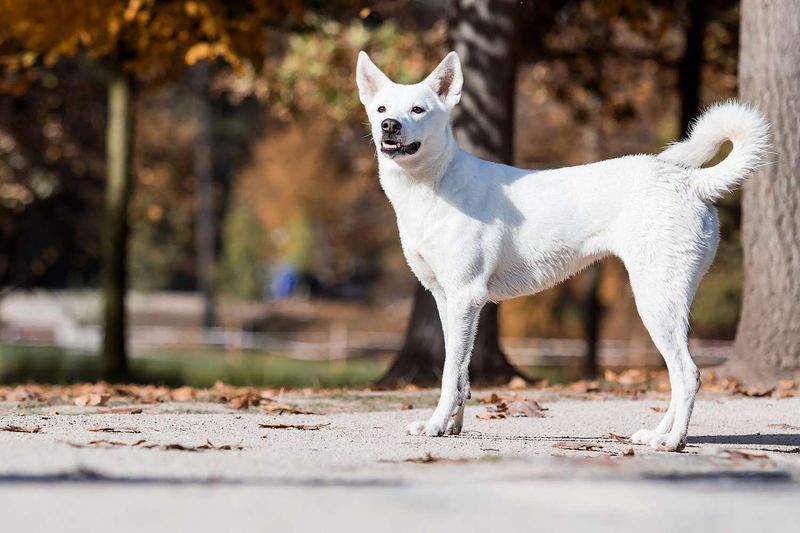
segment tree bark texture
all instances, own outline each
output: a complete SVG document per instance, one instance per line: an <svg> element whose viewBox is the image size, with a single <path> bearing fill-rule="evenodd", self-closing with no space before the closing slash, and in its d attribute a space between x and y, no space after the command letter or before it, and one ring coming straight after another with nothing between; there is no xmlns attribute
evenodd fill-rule
<svg viewBox="0 0 800 533"><path fill-rule="evenodd" d="M744 187L742 235L744 254L743 304L733 354L728 364L729 371L742 379L755 381L800 375L800 127L800 19L800 3L795 0L744 0L741 5L740 93L742 101L755 105L764 112L771 125L774 156L770 162L749 178Z"/></svg>

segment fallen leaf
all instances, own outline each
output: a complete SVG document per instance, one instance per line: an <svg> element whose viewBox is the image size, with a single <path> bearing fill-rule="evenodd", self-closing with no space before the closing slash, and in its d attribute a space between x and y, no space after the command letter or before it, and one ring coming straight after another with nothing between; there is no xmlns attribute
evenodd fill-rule
<svg viewBox="0 0 800 533"><path fill-rule="evenodd" d="M776 387L740 387L734 391L736 394L740 394L749 397L766 397L771 395L776 389Z"/></svg>
<svg viewBox="0 0 800 533"><path fill-rule="evenodd" d="M67 442L67 444L71 446L76 448L97 447L111 448L123 446L128 446L128 444L123 442L111 441L104 439L99 440L92 440L87 443L83 443Z"/></svg>
<svg viewBox="0 0 800 533"><path fill-rule="evenodd" d="M604 448L603 446L595 443L577 442L565 441L563 442L558 442L553 445L554 449L555 448L570 450L587 451L591 451Z"/></svg>
<svg viewBox="0 0 800 533"><path fill-rule="evenodd" d="M795 392L792 390L777 390L774 394L776 398L783 399L787 398L791 398L795 396Z"/></svg>
<svg viewBox="0 0 800 533"><path fill-rule="evenodd" d="M507 415L513 417L523 417L540 418L545 416L545 409L540 406L535 400L519 400L511 402L507 406Z"/></svg>
<svg viewBox="0 0 800 533"><path fill-rule="evenodd" d="M621 436L610 432L610 433L607 434L607 437L614 441L624 443L630 443L631 441L629 437Z"/></svg>
<svg viewBox="0 0 800 533"><path fill-rule="evenodd" d="M37 396L29 390L25 388L19 387L12 390L4 396L4 400L12 402L19 402L28 400L32 399Z"/></svg>
<svg viewBox="0 0 800 533"><path fill-rule="evenodd" d="M41 427L35 426L37 427L24 427L13 425L7 425L0 428L4 431L12 432L29 433L41 433Z"/></svg>
<svg viewBox="0 0 800 533"><path fill-rule="evenodd" d="M409 403L405 403L401 404L400 410L410 410L414 409L414 408L413 404Z"/></svg>
<svg viewBox="0 0 800 533"><path fill-rule="evenodd" d="M431 463L441 461L442 459L434 456L429 452L424 454L424 455L420 457L416 457L405 459L404 462L423 464Z"/></svg>
<svg viewBox="0 0 800 533"><path fill-rule="evenodd" d="M228 402L229 407L236 409L247 409L250 405L250 400L249 396L240 396L231 398Z"/></svg>
<svg viewBox="0 0 800 533"><path fill-rule="evenodd" d="M142 432L137 429L128 427L112 428L114 427L97 427L88 429L88 431L93 432L116 433L128 433L137 434Z"/></svg>
<svg viewBox="0 0 800 533"><path fill-rule="evenodd" d="M288 405L276 402L270 402L268 403L259 405L260 409L268 413L287 414L315 414L315 413Z"/></svg>
<svg viewBox="0 0 800 533"><path fill-rule="evenodd" d="M104 405L110 399L110 395L106 394L96 393L89 393L91 394L86 394L76 397L73 401L74 405L81 406L99 406Z"/></svg>
<svg viewBox="0 0 800 533"><path fill-rule="evenodd" d="M632 447L622 454L622 455L626 457L630 457L635 455L635 451Z"/></svg>
<svg viewBox="0 0 800 533"><path fill-rule="evenodd" d="M321 424L259 424L259 427L267 429L287 429L310 430L318 430L322 428L330 425L330 423L325 423Z"/></svg>
<svg viewBox="0 0 800 533"><path fill-rule="evenodd" d="M764 454L756 453L740 450L724 450L725 453L732 458L740 458L748 460L759 459L768 459L768 455Z"/></svg>
<svg viewBox="0 0 800 533"><path fill-rule="evenodd" d="M506 387L512 390L519 390L527 388L528 384L526 380L520 376L513 376Z"/></svg>
<svg viewBox="0 0 800 533"><path fill-rule="evenodd" d="M800 431L800 426L792 425L784 423L781 423L777 424L769 424L768 427L776 429L782 429L787 430Z"/></svg>
<svg viewBox="0 0 800 533"><path fill-rule="evenodd" d="M500 419L505 419L507 414L500 412L483 412L476 414L476 418L483 420Z"/></svg>
<svg viewBox="0 0 800 533"><path fill-rule="evenodd" d="M486 396L478 400L480 403L489 404L493 404L498 403L502 400L501 399L496 393L492 393L488 396Z"/></svg>
<svg viewBox="0 0 800 533"><path fill-rule="evenodd" d="M668 410L668 406L651 406L650 409L655 412L662 413L667 411Z"/></svg>
<svg viewBox="0 0 800 533"><path fill-rule="evenodd" d="M170 394L172 400L177 401L189 401L195 399L197 395L197 391L191 387L184 386L174 390Z"/></svg>
<svg viewBox="0 0 800 533"><path fill-rule="evenodd" d="M102 409L96 411L99 414L139 414L143 412L141 408L129 407L120 407L116 408Z"/></svg>

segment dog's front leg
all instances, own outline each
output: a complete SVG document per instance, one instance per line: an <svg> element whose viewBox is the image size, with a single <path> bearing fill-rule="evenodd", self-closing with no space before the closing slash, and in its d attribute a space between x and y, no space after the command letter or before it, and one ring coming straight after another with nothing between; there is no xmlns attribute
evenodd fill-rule
<svg viewBox="0 0 800 533"><path fill-rule="evenodd" d="M451 415L455 415L454 422L460 424L463 413L463 404L466 400L467 390L461 385L464 381L464 373L468 365L477 328L479 314L486 300L481 296L476 296L474 292L463 292L447 298L446 307L445 341L446 347L440 399L431 419L424 425L419 422L411 423L405 430L410 434L426 434L430 436L440 436L446 432Z"/></svg>
<svg viewBox="0 0 800 533"><path fill-rule="evenodd" d="M452 435L456 435L460 434L463 426L463 420L466 401L469 397L468 364L460 369L458 381L458 392L460 400L455 410L452 414L445 430L445 434ZM443 331L443 335L446 346L448 336L447 307L447 300L445 292L440 286L437 285L431 288L431 292L435 300ZM420 431L428 424L423 423L419 423Z"/></svg>

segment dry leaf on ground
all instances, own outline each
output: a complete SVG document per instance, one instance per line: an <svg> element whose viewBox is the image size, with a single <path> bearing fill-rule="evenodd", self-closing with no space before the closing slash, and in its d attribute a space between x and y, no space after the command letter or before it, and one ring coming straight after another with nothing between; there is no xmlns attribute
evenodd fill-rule
<svg viewBox="0 0 800 533"><path fill-rule="evenodd" d="M630 443L631 441L629 437L622 436L609 432L607 435L607 437L614 441L624 443Z"/></svg>
<svg viewBox="0 0 800 533"><path fill-rule="evenodd" d="M662 413L667 411L668 410L668 406L651 406L650 409L655 412Z"/></svg>
<svg viewBox="0 0 800 533"><path fill-rule="evenodd" d="M528 384L526 380L520 376L513 376L507 385L509 389L514 390L519 390L527 388Z"/></svg>
<svg viewBox="0 0 800 533"><path fill-rule="evenodd" d="M635 455L635 451L632 447L630 448L622 454L622 455L626 457L630 457Z"/></svg>
<svg viewBox="0 0 800 533"><path fill-rule="evenodd" d="M97 414L139 414L143 412L142 408L128 407L120 407L116 408L102 409L97 410Z"/></svg>
<svg viewBox="0 0 800 533"><path fill-rule="evenodd" d="M413 404L409 403L402 403L400 407L400 410L410 410L414 409L414 408Z"/></svg>
<svg viewBox="0 0 800 533"><path fill-rule="evenodd" d="M768 426L769 428L778 429L791 430L796 431L800 431L800 426L793 425L784 423L780 423L778 424L769 424Z"/></svg>
<svg viewBox="0 0 800 533"><path fill-rule="evenodd" d="M315 414L313 412L282 403L274 402L267 403L263 403L258 407L262 410L268 413L285 414Z"/></svg>
<svg viewBox="0 0 800 533"><path fill-rule="evenodd" d="M116 433L124 433L137 434L142 432L136 428L126 427L114 428L112 427L97 427L88 429L88 431L93 432Z"/></svg>
<svg viewBox="0 0 800 533"><path fill-rule="evenodd" d="M479 404L480 403L489 404L494 404L498 403L502 401L500 397L497 393L492 393L489 395L478 399Z"/></svg>
<svg viewBox="0 0 800 533"><path fill-rule="evenodd" d="M7 425L0 428L4 431L12 432L29 433L41 433L41 427L35 426L37 427L24 427L13 425Z"/></svg>
<svg viewBox="0 0 800 533"><path fill-rule="evenodd" d="M86 394L76 397L73 401L74 405L81 406L99 406L103 405L112 397L108 394L94 393Z"/></svg>
<svg viewBox="0 0 800 533"><path fill-rule="evenodd" d="M483 420L502 419L506 419L506 414L502 412L484 412L476 414L476 418Z"/></svg>
<svg viewBox="0 0 800 533"><path fill-rule="evenodd" d="M739 458L748 460L759 459L768 459L768 455L760 453L756 453L748 451L740 450L723 450L730 458Z"/></svg>
<svg viewBox="0 0 800 533"><path fill-rule="evenodd" d="M584 451L589 451L598 450L603 448L603 446L595 443L565 441L564 441L562 442L558 442L553 445L554 448L569 450Z"/></svg>
<svg viewBox="0 0 800 533"><path fill-rule="evenodd" d="M83 443L67 442L67 444L73 447L78 448L94 447L111 448L123 446L134 446L138 444L130 444L123 442L114 441L110 441L105 439L100 439L98 440L92 440L87 443Z"/></svg>
<svg viewBox="0 0 800 533"><path fill-rule="evenodd" d="M545 416L546 408L542 408L535 400L519 400L511 402L507 406L507 414L512 417L523 417L540 418Z"/></svg>
<svg viewBox="0 0 800 533"><path fill-rule="evenodd" d="M287 429L310 430L318 430L322 428L330 425L330 423L324 423L320 424L259 424L259 427L267 429Z"/></svg>
<svg viewBox="0 0 800 533"><path fill-rule="evenodd" d="M420 457L414 457L403 460L405 462L423 464L431 463L441 461L442 459L434 456L429 452Z"/></svg>
<svg viewBox="0 0 800 533"><path fill-rule="evenodd" d="M766 397L771 395L776 389L776 387L740 387L734 393L742 395L749 397Z"/></svg>

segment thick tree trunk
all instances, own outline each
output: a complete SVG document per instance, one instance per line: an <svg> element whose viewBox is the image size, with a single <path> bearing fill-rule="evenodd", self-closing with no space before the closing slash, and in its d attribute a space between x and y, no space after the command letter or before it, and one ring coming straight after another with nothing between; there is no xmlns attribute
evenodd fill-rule
<svg viewBox="0 0 800 533"><path fill-rule="evenodd" d="M482 158L510 164L513 159L514 92L517 66L515 53L516 25L520 8L517 0L454 0L449 22L451 47L460 55L465 82L460 103L455 109L454 128L456 137L463 148ZM404 344L393 365L380 383L387 385L396 385L406 383L431 384L440 380L444 358L444 343L442 329L433 297L418 284L413 309ZM496 304L488 304L482 311L470 365L470 376L473 381L495 382L504 381L518 374L505 357L499 346L498 311Z"/></svg>
<svg viewBox="0 0 800 533"><path fill-rule="evenodd" d="M131 157L133 138L133 80L131 76L116 72L111 78L108 87L108 112L106 144L107 174L105 205L105 219L102 231L102 290L104 301L104 327L102 355L106 379L124 379L127 374L126 331L126 307L128 235L129 231L128 210L132 189Z"/></svg>
<svg viewBox="0 0 800 533"><path fill-rule="evenodd" d="M800 109L800 4L795 0L743 0L741 9L740 94L743 101L755 105L764 112L772 127L774 157L772 162L765 166L749 179L744 187L742 237L744 249L744 280L742 312L732 357L728 364L729 371L743 379L759 380L800 375L800 130L798 124Z"/></svg>
<svg viewBox="0 0 800 533"><path fill-rule="evenodd" d="M209 65L205 61L193 66L191 73L191 82L194 92L195 105L194 113L197 129L193 145L193 171L195 179L195 197L196 201L195 222L196 275L198 289L201 294L203 302L202 324L204 328L210 328L216 325L215 278L215 222L213 170L212 143L212 110L208 95Z"/></svg>

